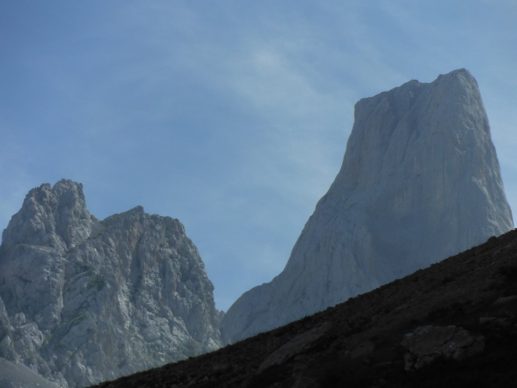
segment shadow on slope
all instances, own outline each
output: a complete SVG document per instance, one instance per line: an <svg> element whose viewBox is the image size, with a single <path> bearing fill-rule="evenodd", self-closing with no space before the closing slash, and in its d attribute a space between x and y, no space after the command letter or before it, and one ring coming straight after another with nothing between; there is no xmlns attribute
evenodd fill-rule
<svg viewBox="0 0 517 388"><path fill-rule="evenodd" d="M517 231L512 231L498 238L493 237L483 244L413 274L304 319L205 355L101 384L101 388L136 387L321 387L337 386L362 387L464 387L481 386L491 387L512 386L517 380L515 361L517 357Z"/></svg>

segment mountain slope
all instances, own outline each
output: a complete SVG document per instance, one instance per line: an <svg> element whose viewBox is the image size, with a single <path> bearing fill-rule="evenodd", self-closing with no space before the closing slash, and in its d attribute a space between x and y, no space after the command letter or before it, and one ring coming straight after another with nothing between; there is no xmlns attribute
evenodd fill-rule
<svg viewBox="0 0 517 388"><path fill-rule="evenodd" d="M517 356L517 230L506 234L432 266L312 316L202 356L101 384L99 388L212 387L332 387L336 386L357 387L491 387L514 386L517 376L514 361Z"/></svg>
<svg viewBox="0 0 517 388"><path fill-rule="evenodd" d="M212 285L206 275L202 261L180 222L172 218L146 214L141 207L99 221L87 211L81 184L63 179L52 187L46 184L32 190L26 197L21 210L13 217L3 235L3 242L0 248L0 357L29 366L43 376L63 386L83 386L184 358L218 348L220 344L219 324L221 315L214 307Z"/></svg>
<svg viewBox="0 0 517 388"><path fill-rule="evenodd" d="M477 84L468 71L462 69L440 76L430 84L412 81L392 90L359 101L355 107L355 122L350 136L341 170L326 195L320 200L295 245L285 269L269 283L258 286L243 294L230 308L223 320L222 329L224 340L231 343L254 334L271 329L338 303L482 242L492 235L498 235L511 229L513 224L511 211L506 200L495 150L490 137L490 129Z"/></svg>

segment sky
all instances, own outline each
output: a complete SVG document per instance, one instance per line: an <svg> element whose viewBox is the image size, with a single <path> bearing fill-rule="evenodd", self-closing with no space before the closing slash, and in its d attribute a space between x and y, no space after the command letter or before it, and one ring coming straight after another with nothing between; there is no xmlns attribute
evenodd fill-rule
<svg viewBox="0 0 517 388"><path fill-rule="evenodd" d="M295 242L320 197L326 192L338 171L353 122L354 102L414 79L427 82L456 68L466 68L478 79L499 158L508 200L515 211L517 202L517 0L411 1L206 0L176 1L91 0L87 1L53 0L42 1L0 0L0 228L5 228L30 188L65 177L83 183L89 210L100 219L142 204L147 212L179 218L201 254L213 284L217 308L226 310L243 292L276 276L283 268Z"/></svg>

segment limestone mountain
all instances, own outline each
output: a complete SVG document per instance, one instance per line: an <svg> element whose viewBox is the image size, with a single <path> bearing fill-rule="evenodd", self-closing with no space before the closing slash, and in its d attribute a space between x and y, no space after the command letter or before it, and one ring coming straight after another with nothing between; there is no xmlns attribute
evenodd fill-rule
<svg viewBox="0 0 517 388"><path fill-rule="evenodd" d="M184 227L177 219L146 214L141 206L99 221L87 210L81 184L65 179L52 186L45 184L28 192L20 211L13 217L4 233L0 253L0 357L25 366L63 387L83 386L216 349L220 346L219 326L221 315L214 307L213 287L205 272L203 263L194 245L186 235Z"/></svg>
<svg viewBox="0 0 517 388"><path fill-rule="evenodd" d="M359 101L355 107L355 121L347 146L341 169L327 193L321 198L294 247L285 269L270 282L254 288L243 294L231 307L224 318L222 328L223 336L227 342L233 342L282 325L338 303L482 242L491 236L501 234L511 229L513 224L511 210L506 200L495 149L491 140L489 124L476 81L468 71L461 69L439 77L431 83L422 83L414 80L394 89Z"/></svg>

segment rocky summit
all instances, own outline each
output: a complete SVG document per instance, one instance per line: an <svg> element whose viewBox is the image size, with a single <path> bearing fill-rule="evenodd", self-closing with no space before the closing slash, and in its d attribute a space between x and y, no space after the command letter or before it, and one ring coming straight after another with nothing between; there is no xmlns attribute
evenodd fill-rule
<svg viewBox="0 0 517 388"><path fill-rule="evenodd" d="M52 186L45 184L28 192L20 211L14 215L4 233L0 253L0 357L1 365L24 364L16 374L23 381L36 379L38 374L58 387L80 387L216 349L220 346L219 326L221 315L214 307L213 287L205 272L203 263L194 245L186 235L184 227L177 219L146 214L141 206L99 222L86 208L82 185L68 180L63 180Z"/></svg>
<svg viewBox="0 0 517 388"><path fill-rule="evenodd" d="M142 388L185 387L208 388L240 387L257 388L274 387L325 388L331 387L418 388L516 387L517 377L515 362L517 355L517 231L513 231L432 266L314 315L269 332L264 333L211 353L102 384L98 388Z"/></svg>
<svg viewBox="0 0 517 388"><path fill-rule="evenodd" d="M505 197L496 152L491 140L489 125L476 80L468 71L461 69L438 77L431 84L412 81L394 89L359 101L355 107L355 121L347 146L341 169L327 193L321 198L294 247L285 269L269 283L258 286L243 294L228 311L223 321L222 330L225 341L230 343L282 325L338 303L482 242L491 236L502 234L513 227L511 211Z"/></svg>

